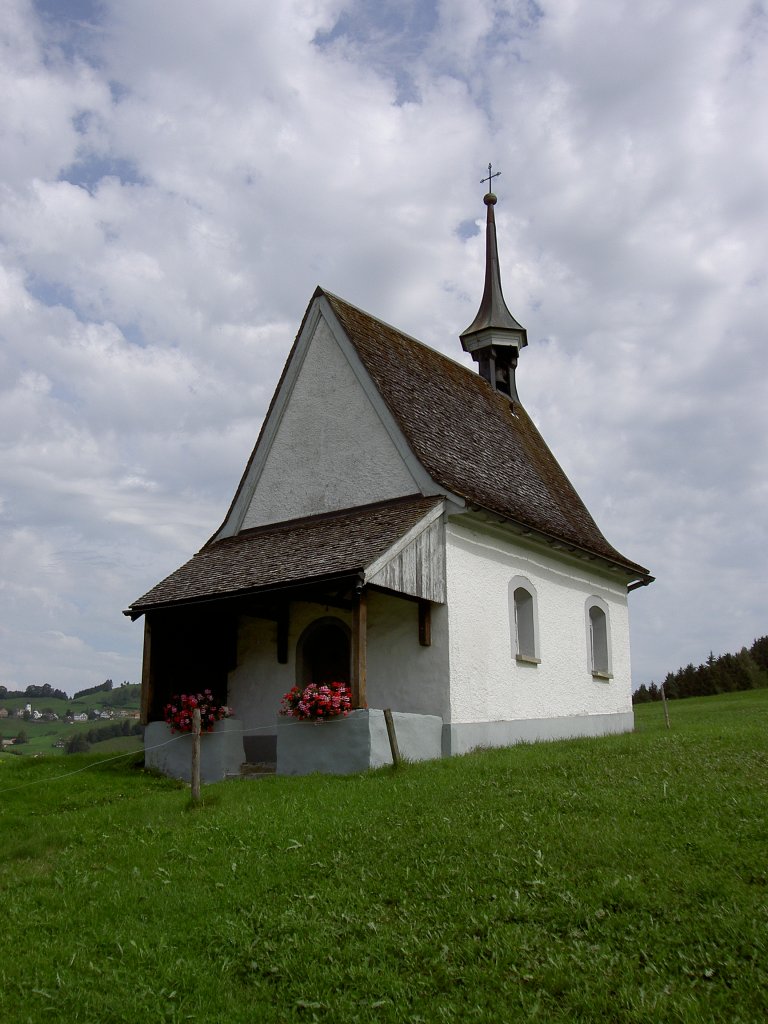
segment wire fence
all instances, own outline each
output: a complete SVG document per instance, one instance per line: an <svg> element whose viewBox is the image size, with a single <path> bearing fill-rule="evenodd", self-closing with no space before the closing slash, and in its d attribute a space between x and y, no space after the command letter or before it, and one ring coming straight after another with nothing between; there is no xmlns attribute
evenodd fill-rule
<svg viewBox="0 0 768 1024"><path fill-rule="evenodd" d="M140 751L132 750L97 761L63 773L59 775L42 779L36 779L26 783L0 790L0 796L23 789L40 785L45 785L62 780L120 759L134 757ZM281 728L283 723L270 722L253 725L240 729L230 730L230 734L253 734L259 730ZM143 747L143 752L145 753L157 750L184 739L190 734L187 733L179 733L162 742Z"/></svg>
<svg viewBox="0 0 768 1024"><path fill-rule="evenodd" d="M35 786L59 781L100 766L120 759L134 756L139 752L135 750L126 752L94 762L49 778L33 780L29 782L5 789L0 790L0 795ZM161 744L157 744L150 748L144 747L144 751L158 749L183 738L183 734L173 737Z"/></svg>

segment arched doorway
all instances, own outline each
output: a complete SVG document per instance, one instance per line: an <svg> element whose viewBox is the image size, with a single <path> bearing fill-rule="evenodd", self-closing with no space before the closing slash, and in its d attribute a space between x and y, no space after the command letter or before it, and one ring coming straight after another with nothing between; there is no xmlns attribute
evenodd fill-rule
<svg viewBox="0 0 768 1024"><path fill-rule="evenodd" d="M297 684L303 687L311 683L326 683L337 681L350 685L350 664L351 636L349 627L338 618L328 616L312 622L302 633L297 644Z"/></svg>

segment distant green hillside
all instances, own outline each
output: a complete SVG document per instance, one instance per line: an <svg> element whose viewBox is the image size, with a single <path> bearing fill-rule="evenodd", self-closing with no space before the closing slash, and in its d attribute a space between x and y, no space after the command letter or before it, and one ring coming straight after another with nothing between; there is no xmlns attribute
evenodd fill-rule
<svg viewBox="0 0 768 1024"><path fill-rule="evenodd" d="M140 736L132 736L128 737L117 737L92 744L90 749L90 753L105 754L135 752L143 751L143 738Z"/></svg>
<svg viewBox="0 0 768 1024"><path fill-rule="evenodd" d="M25 695L21 696L4 696L0 693L0 707L12 710L29 704L40 711L49 708L58 714L62 714L69 708L79 711L86 711L92 708L105 709L122 707L132 709L139 709L141 684L128 684L109 691L102 690L91 695L63 699L51 696L39 697Z"/></svg>
<svg viewBox="0 0 768 1024"><path fill-rule="evenodd" d="M67 712L78 714L91 712L116 711L116 716L111 721L120 722L119 712L138 712L140 705L140 684L128 684L109 691L101 691L88 696L63 700L53 697L38 698L25 696L0 698L0 708L6 708L11 714L29 704L33 710L43 713L50 711L59 716L59 721L26 720L15 717L0 718L0 738L9 739L17 736L21 732L26 734L28 742L14 746L12 753L23 756L38 755L63 755L65 750L56 746L58 741L66 742L73 734L88 732L108 721L90 720L86 722L68 722L63 719Z"/></svg>

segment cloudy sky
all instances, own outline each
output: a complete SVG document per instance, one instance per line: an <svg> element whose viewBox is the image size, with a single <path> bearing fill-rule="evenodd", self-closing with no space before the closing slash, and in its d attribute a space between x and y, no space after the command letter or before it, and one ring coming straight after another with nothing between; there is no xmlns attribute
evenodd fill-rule
<svg viewBox="0 0 768 1024"><path fill-rule="evenodd" d="M635 686L768 633L765 596L768 541L766 331L768 14L762 0L168 0L3 0L0 29L0 683L14 687L47 682L71 692L104 680L139 680L142 626L123 617L121 610L198 549L224 517L305 307L317 283L454 357L463 359L457 335L474 319L482 288L483 169L494 163L502 275L508 305L530 334L517 377L521 398L609 540L659 579L631 596Z"/></svg>

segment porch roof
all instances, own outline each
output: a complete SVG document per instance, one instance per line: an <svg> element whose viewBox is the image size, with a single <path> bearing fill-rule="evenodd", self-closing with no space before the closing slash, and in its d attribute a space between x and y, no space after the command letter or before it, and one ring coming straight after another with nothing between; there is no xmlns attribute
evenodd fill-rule
<svg viewBox="0 0 768 1024"><path fill-rule="evenodd" d="M419 495L258 527L206 545L190 560L129 606L125 613L134 619L152 609L261 591L363 573L367 567L381 564L382 557L420 523L442 500L442 496L423 496Z"/></svg>

